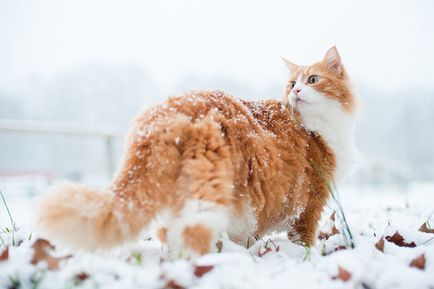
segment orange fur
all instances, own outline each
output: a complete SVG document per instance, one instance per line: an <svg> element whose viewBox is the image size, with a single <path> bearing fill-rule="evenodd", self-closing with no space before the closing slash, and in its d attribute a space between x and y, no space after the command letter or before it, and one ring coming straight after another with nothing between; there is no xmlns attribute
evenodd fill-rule
<svg viewBox="0 0 434 289"><path fill-rule="evenodd" d="M313 244L320 215L329 194L327 183L332 180L336 164L335 154L319 134L305 130L283 102L270 100L256 102L240 100L219 91L193 91L179 97L172 97L162 104L148 110L138 117L130 134L128 147L121 167L113 183L105 193L98 193L84 186L72 185L55 189L56 194L50 196L42 203L39 218L42 230L48 237L72 246L91 249L108 247L133 238L163 209L170 209L175 221L183 218L188 200L196 200L210 204L210 209L198 209L198 213L216 208L231 208L236 216L241 217L246 210L246 203L253 208L256 227L252 234L261 236L272 230L283 225L291 238L298 234L299 241L309 245ZM218 236L196 217L197 224L187 224L181 232L185 245L200 255L212 250L212 243ZM331 80L318 85L318 90L328 92L331 98L342 100L344 109L351 110L353 103L350 97L342 99L344 94L335 91L349 91L345 84L324 72ZM308 68L300 68L303 74L318 73L325 69L321 63ZM159 232L160 239L167 240L167 230L171 231L171 223L167 223L166 230Z"/></svg>
<svg viewBox="0 0 434 289"><path fill-rule="evenodd" d="M197 225L193 226L187 226L184 230L182 235L185 246L191 249L199 255L202 255L210 251L210 246L215 244L210 243L212 239L212 235L209 229L201 225Z"/></svg>
<svg viewBox="0 0 434 289"><path fill-rule="evenodd" d="M167 243L167 230L169 230L165 227L162 227L157 230L157 236L161 243Z"/></svg>

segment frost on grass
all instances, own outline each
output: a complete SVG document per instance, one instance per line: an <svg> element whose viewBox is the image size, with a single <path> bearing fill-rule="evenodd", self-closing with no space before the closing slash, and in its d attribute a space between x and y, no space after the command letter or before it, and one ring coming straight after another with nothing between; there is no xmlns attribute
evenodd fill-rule
<svg viewBox="0 0 434 289"><path fill-rule="evenodd" d="M295 244L287 240L285 233L276 233L258 240L252 237L243 245L233 243L223 234L219 253L205 255L194 262L184 260L170 261L166 259L166 248L154 239L144 238L132 245L107 253L94 254L64 250L38 238L31 228L16 231L4 228L0 229L0 288L187 288L324 288L328 289L351 288L377 289L388 288L417 289L434 288L434 254L433 205L425 201L430 195L421 196L416 191L407 195L382 194L351 194L343 203L354 238L355 248L350 247L343 233L343 225L331 209L324 212L316 245L310 248ZM1 210L0 217L4 217Z"/></svg>

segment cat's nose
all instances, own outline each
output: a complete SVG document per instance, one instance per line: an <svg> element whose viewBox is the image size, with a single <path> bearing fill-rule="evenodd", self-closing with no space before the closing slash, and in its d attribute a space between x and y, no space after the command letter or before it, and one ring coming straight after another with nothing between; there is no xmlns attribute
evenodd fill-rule
<svg viewBox="0 0 434 289"><path fill-rule="evenodd" d="M296 95L301 92L301 88L298 88L294 89L294 92Z"/></svg>

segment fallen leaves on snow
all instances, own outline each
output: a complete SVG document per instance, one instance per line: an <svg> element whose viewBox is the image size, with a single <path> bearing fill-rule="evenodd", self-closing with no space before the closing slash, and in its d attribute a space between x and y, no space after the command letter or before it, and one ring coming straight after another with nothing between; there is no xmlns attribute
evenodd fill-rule
<svg viewBox="0 0 434 289"><path fill-rule="evenodd" d="M335 216L336 212L333 212L329 219L329 225L332 228L325 232L320 230L318 238L321 240L328 240L331 236L340 234L340 232L336 227Z"/></svg>
<svg viewBox="0 0 434 289"><path fill-rule="evenodd" d="M201 277L205 274L212 270L214 267L209 265L205 265L199 266L201 265L196 265L195 267L194 274L195 276L200 278Z"/></svg>
<svg viewBox="0 0 434 289"><path fill-rule="evenodd" d="M337 279L342 281L345 282L349 281L351 278L351 274L346 270L340 266L338 266L338 272L337 276L332 277L333 280L335 280Z"/></svg>
<svg viewBox="0 0 434 289"><path fill-rule="evenodd" d="M411 261L410 266L411 267L417 268L421 270L423 270L425 269L425 265L426 261L425 256L426 255L422 254Z"/></svg>
<svg viewBox="0 0 434 289"><path fill-rule="evenodd" d="M184 289L184 287L176 283L176 281L172 280L171 280L167 282L165 286L165 288L172 289Z"/></svg>
<svg viewBox="0 0 434 289"><path fill-rule="evenodd" d="M34 266L35 265L42 261L45 261L49 270L55 270L59 268L59 265L60 261L64 260L71 257L72 256L58 257L54 257L49 254L54 250L54 246L50 244L47 240L41 239L39 239L35 241L35 243L31 246L34 250L34 254L31 262Z"/></svg>
<svg viewBox="0 0 434 289"><path fill-rule="evenodd" d="M9 259L9 249L7 246L6 249L5 248L2 252L1 250L0 257L0 262L3 261L5 261Z"/></svg>
<svg viewBox="0 0 434 289"><path fill-rule="evenodd" d="M384 238L382 237L375 245L375 246L379 251L384 252Z"/></svg>
<svg viewBox="0 0 434 289"><path fill-rule="evenodd" d="M419 229L420 232L429 233L434 234L434 229L431 229L426 221Z"/></svg>
<svg viewBox="0 0 434 289"><path fill-rule="evenodd" d="M417 246L416 245L414 242L409 243L404 241L404 239L402 235L397 231L391 236L386 236L385 239L389 242L391 242L401 247L408 247L412 248Z"/></svg>

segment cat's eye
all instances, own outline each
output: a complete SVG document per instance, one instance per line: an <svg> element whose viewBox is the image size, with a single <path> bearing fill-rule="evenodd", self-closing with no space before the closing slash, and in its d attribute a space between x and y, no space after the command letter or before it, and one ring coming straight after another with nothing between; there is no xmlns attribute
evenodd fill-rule
<svg viewBox="0 0 434 289"><path fill-rule="evenodd" d="M318 82L320 78L318 75L312 75L308 77L307 83L310 84L314 84Z"/></svg>
<svg viewBox="0 0 434 289"><path fill-rule="evenodd" d="M291 89L294 88L294 87L296 83L296 81L291 81L290 83L290 87Z"/></svg>

